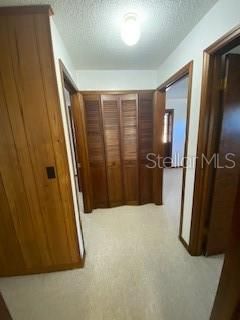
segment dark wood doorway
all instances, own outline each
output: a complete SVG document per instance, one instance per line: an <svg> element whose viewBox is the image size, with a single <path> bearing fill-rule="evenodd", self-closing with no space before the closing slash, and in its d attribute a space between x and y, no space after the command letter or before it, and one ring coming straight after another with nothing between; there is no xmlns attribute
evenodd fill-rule
<svg viewBox="0 0 240 320"><path fill-rule="evenodd" d="M73 113L71 103L67 106L68 116L69 129L71 132L71 138L72 136L71 143L72 155L74 166L74 172L75 178L77 181L78 189L80 193L82 191L81 174L81 170L80 172L81 166L80 159L79 159L77 151L76 128L75 130L75 127L73 117Z"/></svg>
<svg viewBox="0 0 240 320"><path fill-rule="evenodd" d="M240 28L238 27L231 31L204 51L204 59L200 119L198 139L197 160L193 203L193 207L190 240L190 248L192 255L198 255L205 254L209 255L224 252L228 241L229 230L232 216L233 205L235 198L237 186L236 178L239 170L237 166L231 170L222 169L217 171L212 160L209 166L206 162L202 165L202 155L209 160L215 155L219 153L219 160L227 152L232 152L239 156L239 142L237 138L240 134L238 122L240 104L238 90L235 86L239 86L240 70L238 64L239 59L237 54L225 56L235 48L240 45ZM225 57L227 63L222 64Z"/></svg>
<svg viewBox="0 0 240 320"><path fill-rule="evenodd" d="M187 75L189 78L188 84L187 105L187 114L186 121L185 138L184 153L183 166L183 176L182 185L181 208L180 217L179 234L179 238L182 243L187 250L191 253L188 245L185 241L182 236L183 214L184 204L185 190L186 168L186 159L188 151L188 141L189 123L191 103L192 80L193 63L192 61L187 64L175 74L162 84L158 87L158 89L162 98L160 104L161 102L162 107L160 107L166 111L166 90L172 85L178 81L186 77ZM161 191L163 189L162 185L161 187Z"/></svg>
<svg viewBox="0 0 240 320"><path fill-rule="evenodd" d="M65 111L67 122L70 145L72 160L73 172L74 170L75 188L76 196L78 203L79 212L81 211L80 207L80 196L79 191L82 193L84 212L88 213L92 211L91 199L92 195L90 185L91 182L89 168L85 124L84 103L81 94L79 94L78 90L75 84L63 63L59 60L60 69L62 80L62 88L64 97Z"/></svg>
<svg viewBox="0 0 240 320"><path fill-rule="evenodd" d="M210 203L208 224L206 224L207 232L205 254L210 255L225 253L228 241L238 184L239 165L240 151L240 127L239 123L240 117L240 92L239 88L240 78L240 55L234 54L228 54L224 59L224 86L221 92L219 114L221 118L221 123L217 147L217 155L215 166L213 181L212 193Z"/></svg>
<svg viewBox="0 0 240 320"><path fill-rule="evenodd" d="M192 255L200 255L204 252L210 253L210 250L217 249L212 246L208 231L215 228L215 233L220 231L218 225L225 221L226 225L223 230L228 229L229 239L225 238L221 250L225 250L225 260L216 297L211 316L211 320L240 320L240 280L239 276L240 264L240 216L239 212L240 202L239 168L235 167L236 171L229 188L224 184L224 195L220 192L222 196L228 196L227 201L231 200L231 205L222 212L219 210L220 221L213 221L216 210L211 218L211 209L219 207L221 202L214 201L214 194L221 185L221 176L218 174L213 165L206 165L202 167L201 161L197 161L193 206L190 240L190 248ZM240 45L240 27L238 26L225 35L204 51L204 58L202 87L197 156L200 160L203 153L206 158L210 159L215 152L230 151L234 148L238 147L238 141L235 140L235 135L239 135L239 115L238 110L240 102L240 96L238 92L239 80L240 73L238 56L227 56L227 70L225 67L226 80L223 82L223 74L222 61L224 56L235 48ZM235 213L232 212L233 204L233 198L235 198ZM225 116L221 106L227 109ZM233 228L229 230L229 225ZM236 142L232 144L232 140ZM225 217L221 216L223 213Z"/></svg>
<svg viewBox="0 0 240 320"><path fill-rule="evenodd" d="M230 235L229 243L226 254L223 268L218 289L216 297L211 316L211 320L239 320L240 318L240 254L240 190L240 183L238 185L235 207ZM240 181L238 174L238 180Z"/></svg>

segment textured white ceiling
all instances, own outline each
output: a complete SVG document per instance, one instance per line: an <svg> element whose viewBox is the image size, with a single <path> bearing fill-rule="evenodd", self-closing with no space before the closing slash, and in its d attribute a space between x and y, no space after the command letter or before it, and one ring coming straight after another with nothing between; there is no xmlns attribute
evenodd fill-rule
<svg viewBox="0 0 240 320"><path fill-rule="evenodd" d="M54 20L72 59L76 69L152 69L158 67L163 61L175 48L201 18L218 0L0 0L0 5L16 5L49 3L53 8L55 15ZM133 47L126 46L122 41L120 35L120 28L123 15L129 12L136 12L139 16L141 20L142 30L142 35L138 44Z"/></svg>

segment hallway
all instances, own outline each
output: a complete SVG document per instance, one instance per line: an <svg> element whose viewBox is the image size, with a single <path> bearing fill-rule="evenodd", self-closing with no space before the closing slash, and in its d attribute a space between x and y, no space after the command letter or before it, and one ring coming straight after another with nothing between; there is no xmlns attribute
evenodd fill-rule
<svg viewBox="0 0 240 320"><path fill-rule="evenodd" d="M7 278L0 279L0 288L12 314L15 320L74 320L78 319L87 320L208 320L212 306L222 266L222 257L191 257L186 251L178 239L179 212L181 175L181 169L165 169L164 176L164 199L165 205L161 207L150 204L142 206L126 206L110 209L99 209L88 215L82 215L82 219L87 255L84 269L31 276Z"/></svg>

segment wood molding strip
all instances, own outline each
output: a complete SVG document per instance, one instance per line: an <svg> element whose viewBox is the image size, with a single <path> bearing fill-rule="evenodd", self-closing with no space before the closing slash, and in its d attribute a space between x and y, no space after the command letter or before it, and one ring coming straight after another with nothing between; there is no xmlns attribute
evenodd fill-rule
<svg viewBox="0 0 240 320"><path fill-rule="evenodd" d="M50 5L33 5L31 6L25 5L23 6L14 6L0 7L0 16L7 15L17 15L36 14L46 14L50 16L51 16L54 14L52 9Z"/></svg>
<svg viewBox="0 0 240 320"><path fill-rule="evenodd" d="M178 81L185 76L187 76L189 73L189 69L193 67L193 61L191 61L188 63L179 70L167 80L158 87L157 90L164 90L168 87L172 85L176 82Z"/></svg>
<svg viewBox="0 0 240 320"><path fill-rule="evenodd" d="M153 94L155 90L151 89L147 90L122 90L118 91L114 90L110 91L112 90L81 90L79 91L83 96L88 95L117 95L132 94L151 93Z"/></svg>

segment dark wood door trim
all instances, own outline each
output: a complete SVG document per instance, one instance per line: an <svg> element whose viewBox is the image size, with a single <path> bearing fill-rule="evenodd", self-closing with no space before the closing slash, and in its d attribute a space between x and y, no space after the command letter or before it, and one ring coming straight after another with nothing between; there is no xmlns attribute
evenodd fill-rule
<svg viewBox="0 0 240 320"><path fill-rule="evenodd" d="M84 211L86 213L91 213L93 207L92 196L93 198L92 189L92 181L90 171L89 157L88 153L87 138L86 128L85 113L84 102L83 97L79 92L71 95L71 99L73 111L73 118L75 126L77 142L77 149L78 157L81 162L81 175L83 191Z"/></svg>
<svg viewBox="0 0 240 320"><path fill-rule="evenodd" d="M182 237L183 214L184 204L185 191L186 169L186 159L188 151L188 147L189 125L190 114L191 104L192 84L193 62L194 61L190 61L189 63L184 66L166 81L159 86L158 90L162 92L166 92L166 89L173 84L179 80L187 76L188 76L189 80L188 85L187 108L187 117L186 121L185 138L184 154L183 173L182 192L181 199L181 208L180 219L179 234L179 238L182 243L191 255L192 253L191 248Z"/></svg>
<svg viewBox="0 0 240 320"><path fill-rule="evenodd" d="M211 316L211 320L240 320L240 272L239 274L240 266L240 235L239 231L240 227L240 184L239 182L234 212L231 233L229 244L226 254L223 268L218 288L217 293L213 307Z"/></svg>
<svg viewBox="0 0 240 320"><path fill-rule="evenodd" d="M240 44L240 26L237 26L205 50L203 54L203 69L201 95L200 114L197 153L197 159L201 159L203 153L207 158L214 153L217 147L217 130L219 123L217 109L219 102L217 93L220 83L220 63L221 55L226 53L238 44ZM205 224L208 218L210 201L209 196L213 181L213 170L209 165L202 168L201 161L197 160L196 167L193 202L192 216L189 248L192 255L201 255L203 252L204 244L206 235Z"/></svg>
<svg viewBox="0 0 240 320"><path fill-rule="evenodd" d="M88 95L117 95L134 94L148 94L154 93L154 90L148 89L150 90L118 90L120 91L112 90L81 90L80 92L83 96Z"/></svg>
<svg viewBox="0 0 240 320"><path fill-rule="evenodd" d="M77 146L77 158L82 160L81 162L82 168L80 169L81 173L81 178L85 181L82 181L83 185L83 192L84 212L88 213L92 212L92 188L90 182L91 181L90 176L88 157L88 153L86 133L84 130L85 126L85 119L84 108L81 108L80 103L84 103L79 93L80 97L77 96L79 92L75 83L63 62L59 58L59 63L62 85L62 90L64 95L64 87L69 91L71 97L71 101L76 105L71 107L76 110L72 110L73 119L76 126L76 132L77 130L80 136L79 140L86 140L81 143ZM84 121L84 126L79 123L76 125L76 121ZM65 109L65 113L67 110L67 106L64 98ZM76 164L78 172L79 172L78 164ZM76 189L76 194L78 191ZM80 113L84 113L80 115ZM71 134L69 131L69 135ZM78 198L78 194L76 195Z"/></svg>
<svg viewBox="0 0 240 320"><path fill-rule="evenodd" d="M239 159L240 155L240 128L239 124L240 110L240 93L239 89L240 75L240 54L227 54L222 61L220 70L223 69L222 80L218 89L219 101L217 111L219 122L217 125L216 135L217 137L216 142L217 148L215 152L218 154L219 164L224 166L226 163L225 157L228 153L234 155L235 159ZM205 230L207 235L203 253L208 256L225 253L227 246L233 213L235 198L237 193L238 179L238 175L240 168L238 162L231 169L222 167L217 169L213 166L213 186L210 194L209 215L207 211L206 213L209 217L206 222Z"/></svg>
<svg viewBox="0 0 240 320"><path fill-rule="evenodd" d="M193 61L191 61L185 65L173 75L167 80L158 87L157 90L162 91L162 90L164 91L169 87L179 80L189 75L190 71L190 70L193 66Z"/></svg>
<svg viewBox="0 0 240 320"><path fill-rule="evenodd" d="M158 156L164 157L164 147L162 139L163 133L163 122L165 109L165 105L166 95L165 91L160 91L156 90L154 94L153 99L153 153ZM153 202L157 205L163 205L162 197L163 175L163 168L162 163L158 161L156 166L152 169L153 171Z"/></svg>
<svg viewBox="0 0 240 320"><path fill-rule="evenodd" d="M67 69L61 59L59 59L59 64L63 89L64 87L64 85L71 94L75 93L79 91L75 83Z"/></svg>
<svg viewBox="0 0 240 320"><path fill-rule="evenodd" d="M8 6L0 7L0 16L7 15L17 15L36 14L47 14L50 16L52 16L54 14L52 9L50 5L46 4L47 5L32 5L14 6Z"/></svg>
<svg viewBox="0 0 240 320"><path fill-rule="evenodd" d="M0 319L3 320L12 320L12 318L9 311L7 306L3 298L1 292L0 295Z"/></svg>

